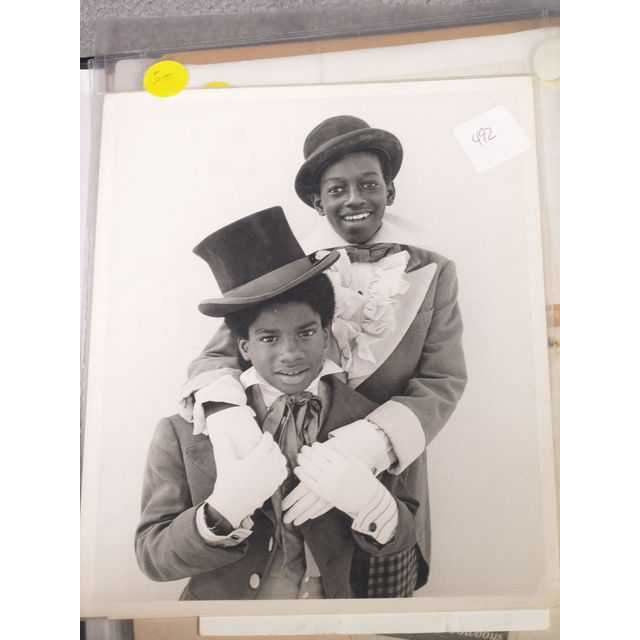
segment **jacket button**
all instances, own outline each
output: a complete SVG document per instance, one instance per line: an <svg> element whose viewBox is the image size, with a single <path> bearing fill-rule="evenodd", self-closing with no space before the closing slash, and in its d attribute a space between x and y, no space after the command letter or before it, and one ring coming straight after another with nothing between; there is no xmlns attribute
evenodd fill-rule
<svg viewBox="0 0 640 640"><path fill-rule="evenodd" d="M273 549L274 545L274 538L271 536L268 541L268 550L270 553Z"/></svg>
<svg viewBox="0 0 640 640"><path fill-rule="evenodd" d="M375 532L377 528L377 524L375 522L371 522L368 527L369 531L374 532Z"/></svg>
<svg viewBox="0 0 640 640"><path fill-rule="evenodd" d="M259 574L255 573L253 573L250 577L249 581L249 585L252 589L257 590L260 584L260 578Z"/></svg>

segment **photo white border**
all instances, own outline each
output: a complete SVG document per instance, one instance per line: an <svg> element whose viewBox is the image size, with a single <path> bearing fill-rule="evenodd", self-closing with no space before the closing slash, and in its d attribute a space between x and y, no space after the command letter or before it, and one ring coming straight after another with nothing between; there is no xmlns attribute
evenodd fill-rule
<svg viewBox="0 0 640 640"><path fill-rule="evenodd" d="M345 600L296 602L296 615L314 615L331 616L338 625L341 616L362 611L384 612L389 605L395 616L407 616L407 624L411 625L417 614L480 609L498 611L503 610L540 611L555 605L558 579L554 568L557 564L557 532L554 472L546 343L542 343L533 349L539 389L541 394L538 404L538 440L540 451L542 492L546 523L545 528L549 575L545 577L543 592L528 598L437 598L424 596L408 600ZM83 617L107 616L117 618L182 616L228 616L231 610L237 611L238 616L271 615L284 616L291 608L292 601L273 601L269 602L241 601L198 602L168 601L125 603L112 603L105 607L84 601L83 606ZM85 499L83 503L83 593L92 593L94 576L90 568L93 549L87 542L96 532L95 506ZM546 319L544 310L543 275L542 268L531 270L532 322L535 334L546 336ZM542 266L542 250L539 218L537 209L528 214L529 228L528 241L530 262ZM95 314L91 331L91 356L99 360L106 345L103 337L106 328L100 314ZM94 292L107 292L109 285L106 257L97 251L95 258ZM93 464L92 454L101 434L94 420L85 437L85 466ZM83 488L84 496L96 495L99 477L85 474ZM100 393L92 393L90 388L87 404L87 417L100 410ZM108 206L109 194L101 189L98 210ZM107 179L109 167L102 164L100 181ZM102 233L98 218L96 233ZM270 632L278 633L279 629L275 627Z"/></svg>

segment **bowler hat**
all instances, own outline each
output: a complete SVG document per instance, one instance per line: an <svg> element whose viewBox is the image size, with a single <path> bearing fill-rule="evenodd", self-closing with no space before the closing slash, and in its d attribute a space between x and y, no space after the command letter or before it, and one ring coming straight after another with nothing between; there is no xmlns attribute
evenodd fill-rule
<svg viewBox="0 0 640 640"><path fill-rule="evenodd" d="M304 142L303 151L305 161L299 170L295 180L295 190L299 197L309 206L313 206L312 196L319 191L318 184L321 173L332 163L347 154L360 151L371 151L381 153L386 162L388 172L387 179L393 180L399 171L403 156L402 145L396 136L384 130L370 127L364 120L350 115L342 115L328 118L315 127L308 135Z"/></svg>
<svg viewBox="0 0 640 640"><path fill-rule="evenodd" d="M308 280L331 266L340 257L337 251L330 252L320 259L305 255L293 233L280 206L275 206L249 215L221 228L208 236L192 250L208 263L224 297L207 299L201 302L198 307L204 315L220 317L270 299Z"/></svg>

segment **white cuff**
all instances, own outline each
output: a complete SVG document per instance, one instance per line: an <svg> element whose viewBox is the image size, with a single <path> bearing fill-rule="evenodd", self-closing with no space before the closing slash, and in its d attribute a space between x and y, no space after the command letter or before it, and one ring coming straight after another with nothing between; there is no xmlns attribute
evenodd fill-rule
<svg viewBox="0 0 640 640"><path fill-rule="evenodd" d="M189 422L193 422L193 416L195 400L194 395L197 392L226 376L231 376L237 380L241 372L230 368L222 368L204 371L189 379L183 386L180 392L179 405L179 415ZM242 404L246 404L246 400Z"/></svg>
<svg viewBox="0 0 640 640"><path fill-rule="evenodd" d="M194 435L200 433L207 434L207 428L208 420L205 416L204 405L207 403L224 403L232 405L234 408L247 406L247 400L246 393L243 386L237 378L229 374L218 379L198 391L194 395L193 421L194 425Z"/></svg>
<svg viewBox="0 0 640 640"><path fill-rule="evenodd" d="M354 519L352 525L352 529L373 538L380 544L385 544L391 540L395 534L399 521L398 508L395 499L383 485L379 484L380 489L360 513Z"/></svg>
<svg viewBox="0 0 640 640"><path fill-rule="evenodd" d="M391 442L383 430L377 425L367 419L356 421L345 426L335 429L329 434L330 438L348 437L351 442L361 443L358 449L361 453L368 453L367 460L363 460L371 469L374 475L378 475L396 463L396 459Z"/></svg>
<svg viewBox="0 0 640 640"><path fill-rule="evenodd" d="M390 473L397 475L406 469L423 451L426 445L426 438L421 423L413 412L407 407L401 403L393 400L389 400L381 405L368 415L367 419L382 429L391 442L398 463L389 469Z"/></svg>
<svg viewBox="0 0 640 640"><path fill-rule="evenodd" d="M196 511L196 527L198 532L205 541L213 546L228 547L236 546L240 544L252 534L253 521L251 517L247 517L242 520L239 527L227 535L218 535L213 533L207 526L204 511L204 503Z"/></svg>

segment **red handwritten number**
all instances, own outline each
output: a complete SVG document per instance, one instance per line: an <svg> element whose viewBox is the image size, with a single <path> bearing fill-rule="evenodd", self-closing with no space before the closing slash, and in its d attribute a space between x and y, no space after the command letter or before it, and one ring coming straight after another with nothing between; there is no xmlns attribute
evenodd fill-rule
<svg viewBox="0 0 640 640"><path fill-rule="evenodd" d="M496 138L496 136L493 131L491 127L480 127L472 136L472 141L478 144L483 145L487 143Z"/></svg>

